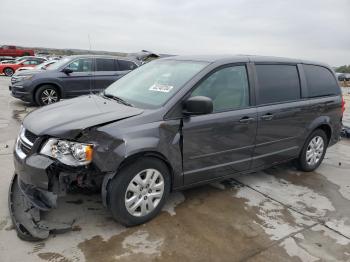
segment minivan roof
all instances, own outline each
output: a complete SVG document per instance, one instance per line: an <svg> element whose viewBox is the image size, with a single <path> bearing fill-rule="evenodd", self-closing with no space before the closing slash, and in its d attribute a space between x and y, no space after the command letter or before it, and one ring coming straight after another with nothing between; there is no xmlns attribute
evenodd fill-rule
<svg viewBox="0 0 350 262"><path fill-rule="evenodd" d="M239 62L255 62L278 63L300 63L318 65L329 67L329 65L320 62L304 60L300 59L296 59L280 57L267 56L247 55L194 55L192 56L174 56L170 57L162 58L162 60L166 59L167 60L178 60L199 61L213 63L217 63L230 62L234 63Z"/></svg>

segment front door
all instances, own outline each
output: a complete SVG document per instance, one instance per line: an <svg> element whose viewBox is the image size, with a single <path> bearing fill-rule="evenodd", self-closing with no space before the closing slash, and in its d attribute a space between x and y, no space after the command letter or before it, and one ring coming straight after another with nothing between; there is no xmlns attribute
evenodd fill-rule
<svg viewBox="0 0 350 262"><path fill-rule="evenodd" d="M257 120L256 107L250 107L250 96L246 65L231 65L219 69L211 74L194 89L191 96L205 96L213 99L213 113L205 115L195 116L184 118L183 123L183 159L184 181L185 185L187 185L228 175L250 169L256 132Z"/></svg>
<svg viewBox="0 0 350 262"><path fill-rule="evenodd" d="M60 78L62 82L64 88L65 96L69 97L73 97L88 93L93 91L94 87L93 72L93 63L92 58L81 58L76 60L75 60L68 65L67 68L71 69L73 72L69 74L66 74L62 72Z"/></svg>

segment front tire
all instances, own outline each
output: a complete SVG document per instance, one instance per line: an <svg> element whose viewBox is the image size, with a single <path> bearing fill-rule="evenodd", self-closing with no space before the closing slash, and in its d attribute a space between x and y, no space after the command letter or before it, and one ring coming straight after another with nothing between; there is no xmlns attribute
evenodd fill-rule
<svg viewBox="0 0 350 262"><path fill-rule="evenodd" d="M155 217L160 211L169 195L170 189L170 175L167 166L161 161L155 158L150 157L138 158L133 162L123 167L111 181L108 187L107 198L108 207L111 211L113 218L118 222L125 226L134 226L145 223Z"/></svg>
<svg viewBox="0 0 350 262"><path fill-rule="evenodd" d="M8 67L9 68L5 68L3 71L6 76L10 77L14 74L14 70L13 69Z"/></svg>
<svg viewBox="0 0 350 262"><path fill-rule="evenodd" d="M40 87L39 87L35 94L35 101L38 105L43 106L54 103L58 102L60 100L60 96L58 91L56 87L49 85L44 85Z"/></svg>
<svg viewBox="0 0 350 262"><path fill-rule="evenodd" d="M327 136L323 130L317 129L308 137L305 143L298 159L298 165L299 169L306 172L310 172L316 170L322 162L324 158L328 144L328 140Z"/></svg>

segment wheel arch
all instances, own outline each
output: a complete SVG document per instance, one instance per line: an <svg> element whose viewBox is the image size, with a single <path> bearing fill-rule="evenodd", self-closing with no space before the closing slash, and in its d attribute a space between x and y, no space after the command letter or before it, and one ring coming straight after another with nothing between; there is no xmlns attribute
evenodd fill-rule
<svg viewBox="0 0 350 262"><path fill-rule="evenodd" d="M62 98L62 87L56 83L48 82L42 82L44 83L37 84L34 89L33 92L32 97L33 95L33 101L35 101L35 98L37 90L41 87L45 85L50 85L56 88L61 98Z"/></svg>
<svg viewBox="0 0 350 262"><path fill-rule="evenodd" d="M161 161L165 164L169 171L170 177L170 189L172 192L173 188L174 174L174 170L169 160L161 153L157 151L147 150L148 151L144 151L136 152L122 160L117 169L115 172L107 174L104 178L102 185L101 194L103 205L106 207L108 207L107 199L109 182L116 176L118 175L119 171L120 170L125 166L131 163L137 159L144 157L152 157L157 159Z"/></svg>
<svg viewBox="0 0 350 262"><path fill-rule="evenodd" d="M323 130L326 134L328 140L327 143L329 143L331 139L332 135L332 129L330 125L328 124L322 124L320 125L314 130L319 129Z"/></svg>
<svg viewBox="0 0 350 262"><path fill-rule="evenodd" d="M10 66L7 66L3 68L2 72L4 75L5 70L8 69L12 69L14 73L16 70Z"/></svg>
<svg viewBox="0 0 350 262"><path fill-rule="evenodd" d="M331 139L333 132L330 116L322 116L317 118L309 125L307 137L313 132L317 129L321 129L322 130L326 133L328 141L328 144L331 140Z"/></svg>

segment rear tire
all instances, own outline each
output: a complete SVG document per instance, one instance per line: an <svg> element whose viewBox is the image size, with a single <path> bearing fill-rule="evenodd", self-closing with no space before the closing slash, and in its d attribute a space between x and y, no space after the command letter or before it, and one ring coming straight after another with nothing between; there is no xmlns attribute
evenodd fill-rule
<svg viewBox="0 0 350 262"><path fill-rule="evenodd" d="M107 203L114 219L118 222L125 226L134 226L145 223L155 217L161 210L170 192L170 175L167 166L161 161L155 158L149 157L145 157L137 159L131 163L123 167L110 182L107 191Z"/></svg>
<svg viewBox="0 0 350 262"><path fill-rule="evenodd" d="M297 161L298 168L303 171L308 172L314 171L322 162L324 158L328 144L328 140L327 136L324 131L320 129L315 129L307 139L303 147L299 157Z"/></svg>
<svg viewBox="0 0 350 262"><path fill-rule="evenodd" d="M10 77L14 74L14 70L11 68L8 67L3 70L3 71L6 76Z"/></svg>
<svg viewBox="0 0 350 262"><path fill-rule="evenodd" d="M38 105L43 106L54 103L58 102L60 100L60 96L57 88L51 85L44 85L40 87L39 87L36 92L35 95L35 101L37 104Z"/></svg>

